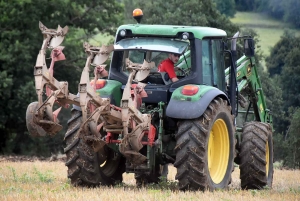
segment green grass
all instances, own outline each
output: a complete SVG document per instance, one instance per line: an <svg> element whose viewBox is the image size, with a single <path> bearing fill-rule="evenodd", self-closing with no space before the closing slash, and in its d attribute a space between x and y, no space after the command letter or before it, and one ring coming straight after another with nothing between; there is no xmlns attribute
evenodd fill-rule
<svg viewBox="0 0 300 201"><path fill-rule="evenodd" d="M231 19L232 22L239 25L243 28L250 28L254 30L258 33L260 41L258 45L261 49L264 55L267 56L270 54L270 48L272 48L280 39L280 38L284 32L285 28L296 32L296 36L300 36L300 31L299 29L295 29L289 24L272 18L264 14L259 13L243 12L237 12L234 18Z"/></svg>
<svg viewBox="0 0 300 201"><path fill-rule="evenodd" d="M258 47L259 45L264 55L266 56L270 54L270 50L280 39L284 32L284 29L270 28L251 28L254 29L256 31L259 37L259 41Z"/></svg>

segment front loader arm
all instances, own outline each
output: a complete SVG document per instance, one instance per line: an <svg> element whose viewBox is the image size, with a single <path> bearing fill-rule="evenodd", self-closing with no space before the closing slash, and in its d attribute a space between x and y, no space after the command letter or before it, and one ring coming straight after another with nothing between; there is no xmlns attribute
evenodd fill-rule
<svg viewBox="0 0 300 201"><path fill-rule="evenodd" d="M237 62L236 76L238 85L238 91L241 92L246 92L253 107L254 116L256 121L266 122L268 123L272 123L272 117L269 110L267 108L261 83L257 70L257 66L255 62L255 58L253 57L242 56ZM238 100L241 106L243 106L244 98L240 95L239 94ZM226 79L228 79L229 72L229 68L225 70Z"/></svg>

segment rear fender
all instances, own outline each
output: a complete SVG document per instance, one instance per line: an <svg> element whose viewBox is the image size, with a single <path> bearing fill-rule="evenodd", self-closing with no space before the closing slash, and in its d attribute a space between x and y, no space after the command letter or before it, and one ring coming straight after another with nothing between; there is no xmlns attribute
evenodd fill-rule
<svg viewBox="0 0 300 201"><path fill-rule="evenodd" d="M210 103L214 98L219 96L228 101L229 103L229 100L226 94L222 91L217 88L211 86L201 85L194 85L199 87L198 91L195 95L191 96L183 95L181 92L184 86L177 88L173 93L169 103L166 110L166 114L168 117L180 119L194 119L200 117L204 112Z"/></svg>

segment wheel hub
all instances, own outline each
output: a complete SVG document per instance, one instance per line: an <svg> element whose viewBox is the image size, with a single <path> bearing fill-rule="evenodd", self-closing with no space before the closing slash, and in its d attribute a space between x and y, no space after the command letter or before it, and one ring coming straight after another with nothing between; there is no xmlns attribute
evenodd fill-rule
<svg viewBox="0 0 300 201"><path fill-rule="evenodd" d="M213 182L217 184L219 184L223 179L225 175L226 171L228 167L228 162L230 149L230 145L228 131L227 126L224 120L220 119L217 119L214 123L210 132L209 140L208 145L208 165L210 176Z"/></svg>

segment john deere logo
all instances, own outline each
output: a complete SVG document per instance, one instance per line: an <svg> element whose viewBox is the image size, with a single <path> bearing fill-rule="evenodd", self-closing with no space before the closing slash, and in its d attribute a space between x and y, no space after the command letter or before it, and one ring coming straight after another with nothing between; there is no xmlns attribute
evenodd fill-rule
<svg viewBox="0 0 300 201"><path fill-rule="evenodd" d="M260 105L260 111L262 114L263 111L263 107L261 103Z"/></svg>
<svg viewBox="0 0 300 201"><path fill-rule="evenodd" d="M251 68L250 64L247 68L247 76L250 76L251 74Z"/></svg>

